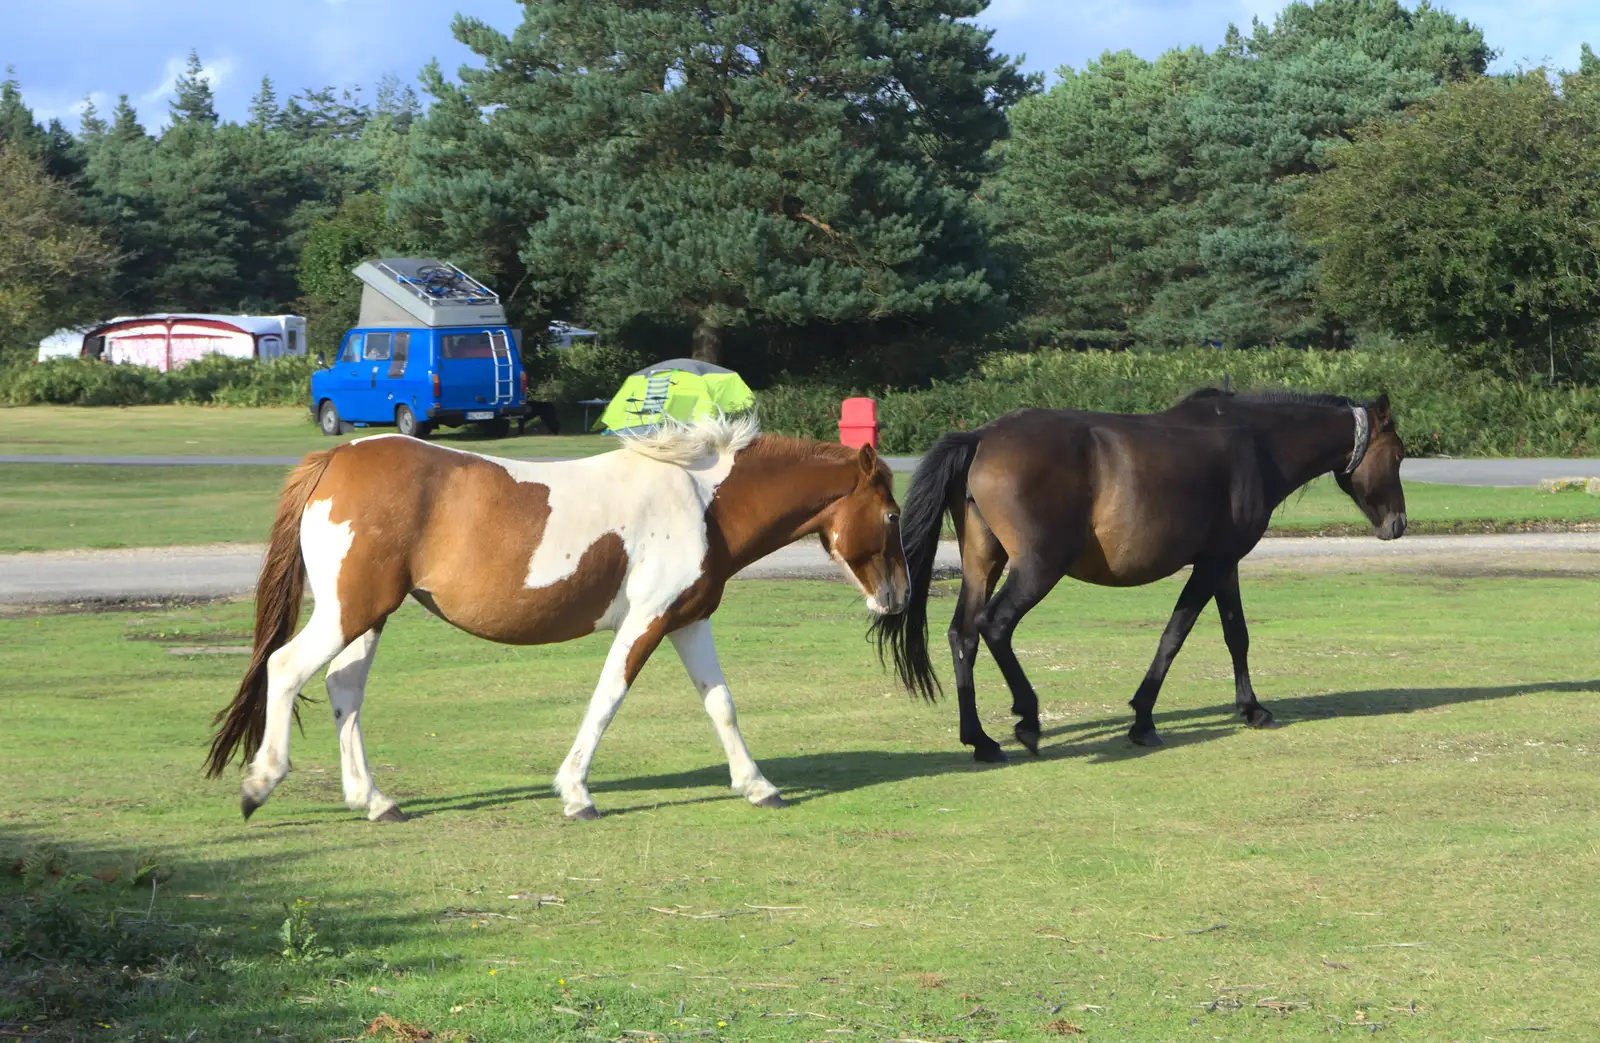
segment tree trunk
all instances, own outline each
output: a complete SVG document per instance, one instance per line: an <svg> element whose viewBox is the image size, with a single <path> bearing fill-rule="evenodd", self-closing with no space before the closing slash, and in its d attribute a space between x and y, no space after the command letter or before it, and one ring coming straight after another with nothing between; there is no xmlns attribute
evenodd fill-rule
<svg viewBox="0 0 1600 1043"><path fill-rule="evenodd" d="M695 328L692 337L692 359L716 365L722 365L724 328L702 315Z"/></svg>

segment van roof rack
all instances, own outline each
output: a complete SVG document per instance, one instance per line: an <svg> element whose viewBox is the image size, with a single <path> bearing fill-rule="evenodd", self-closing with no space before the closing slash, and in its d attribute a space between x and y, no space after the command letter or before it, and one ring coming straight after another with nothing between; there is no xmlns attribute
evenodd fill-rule
<svg viewBox="0 0 1600 1043"><path fill-rule="evenodd" d="M450 263L430 258L387 258L363 262L352 271L364 284L359 319L360 326L443 327L470 325L500 325L506 322L504 308L497 294Z"/></svg>

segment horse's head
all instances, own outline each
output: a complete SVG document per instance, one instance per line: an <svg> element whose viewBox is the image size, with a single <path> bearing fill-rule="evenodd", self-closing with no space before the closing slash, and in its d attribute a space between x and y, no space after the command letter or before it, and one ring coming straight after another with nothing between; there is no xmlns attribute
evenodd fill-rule
<svg viewBox="0 0 1600 1043"><path fill-rule="evenodd" d="M1405 456L1405 447L1395 429L1387 394L1362 407L1368 416L1370 438L1366 451L1353 473L1335 472L1336 481L1367 517L1378 539L1393 540L1404 534L1407 525L1404 494L1400 479L1400 465Z"/></svg>
<svg viewBox="0 0 1600 1043"><path fill-rule="evenodd" d="M906 605L909 584L899 525L900 509L893 495L892 473L870 446L862 446L856 458L859 469L853 490L833 503L822 515L819 536L824 549L841 564L864 594L868 608L879 615L900 613Z"/></svg>

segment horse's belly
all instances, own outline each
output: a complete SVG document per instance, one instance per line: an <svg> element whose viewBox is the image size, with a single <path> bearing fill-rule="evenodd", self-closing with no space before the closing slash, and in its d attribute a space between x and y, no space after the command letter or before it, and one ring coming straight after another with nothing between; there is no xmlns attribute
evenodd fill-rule
<svg viewBox="0 0 1600 1043"><path fill-rule="evenodd" d="M1138 512L1097 511L1090 535L1083 549L1069 564L1068 574L1083 581L1108 586L1138 586L1169 576L1193 561L1198 540L1190 527L1177 520L1131 522L1125 519L1140 517Z"/></svg>
<svg viewBox="0 0 1600 1043"><path fill-rule="evenodd" d="M1097 542L1093 542L1068 565L1067 574L1081 581L1108 586L1137 586L1156 581L1176 572L1188 563L1181 554L1173 553L1163 548L1113 548L1109 550Z"/></svg>
<svg viewBox="0 0 1600 1043"><path fill-rule="evenodd" d="M621 592L630 562L619 536L609 532L587 548L572 571L546 586L528 587L528 565L511 557L498 561L479 560L466 567L429 569L413 596L433 613L473 635L506 644L547 644L575 639L610 625L609 616Z"/></svg>

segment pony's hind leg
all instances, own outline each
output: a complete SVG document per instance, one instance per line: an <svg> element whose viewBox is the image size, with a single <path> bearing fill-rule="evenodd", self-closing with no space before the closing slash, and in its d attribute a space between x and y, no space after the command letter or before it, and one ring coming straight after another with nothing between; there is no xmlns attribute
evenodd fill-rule
<svg viewBox="0 0 1600 1043"><path fill-rule="evenodd" d="M953 618L948 633L957 691L961 743L973 747L975 761L1003 764L1008 758L999 745L983 729L975 705L974 663L979 645L979 616L990 597L1007 560L1005 551L969 503L960 513L954 513L961 553L962 581Z"/></svg>
<svg viewBox="0 0 1600 1043"><path fill-rule="evenodd" d="M717 656L709 620L700 620L672 633L669 637L691 679L701 694L705 708L715 727L729 763L731 786L751 803L762 808L780 808L786 805L777 788L763 776L750 754L739 730L733 701Z"/></svg>
<svg viewBox="0 0 1600 1043"><path fill-rule="evenodd" d="M329 663L325 683L339 740L343 792L346 805L352 809L365 811L370 821L403 822L405 817L394 800L382 794L375 785L365 754L360 722L365 689L382 628L381 621L352 642Z"/></svg>
<svg viewBox="0 0 1600 1043"><path fill-rule="evenodd" d="M320 601L309 622L301 632L269 657L265 726L263 742L252 760L241 787L241 809L247 819L264 802L288 772L290 743L295 701L304 685L345 647L337 608L326 609Z"/></svg>
<svg viewBox="0 0 1600 1043"><path fill-rule="evenodd" d="M1035 756L1042 730L1037 696L1012 647L1013 635L1023 616L1050 592L1063 574L1059 570L1048 567L1035 558L1015 560L1004 585L985 607L978 617L978 628L1008 685L1013 697L1012 712L1019 718L1014 730L1016 738Z"/></svg>
<svg viewBox="0 0 1600 1043"><path fill-rule="evenodd" d="M1226 643L1234 668L1237 710L1251 727L1264 728L1274 725L1273 714L1260 704L1253 689L1248 667L1249 637L1239 589L1237 564L1219 582L1215 595Z"/></svg>

